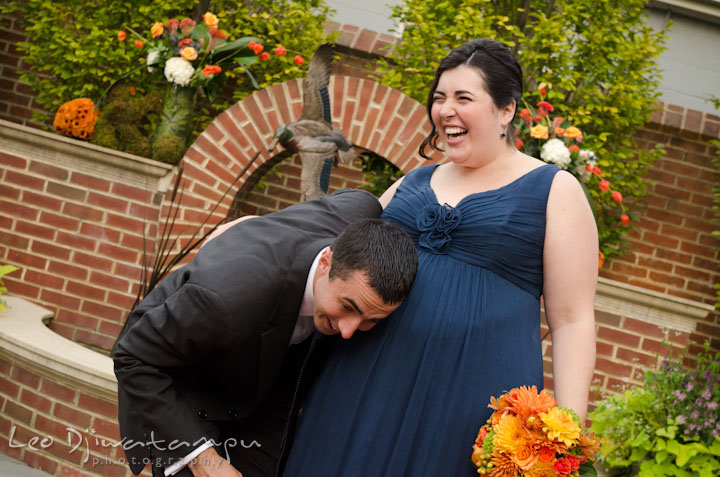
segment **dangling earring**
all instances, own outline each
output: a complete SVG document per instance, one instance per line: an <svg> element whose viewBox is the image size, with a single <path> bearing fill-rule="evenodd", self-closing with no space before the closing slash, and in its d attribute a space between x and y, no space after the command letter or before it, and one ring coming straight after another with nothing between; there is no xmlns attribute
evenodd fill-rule
<svg viewBox="0 0 720 477"><path fill-rule="evenodd" d="M500 137L504 139L506 137L506 133L505 130L506 126L504 125L501 127L503 128L501 133L500 136Z"/></svg>

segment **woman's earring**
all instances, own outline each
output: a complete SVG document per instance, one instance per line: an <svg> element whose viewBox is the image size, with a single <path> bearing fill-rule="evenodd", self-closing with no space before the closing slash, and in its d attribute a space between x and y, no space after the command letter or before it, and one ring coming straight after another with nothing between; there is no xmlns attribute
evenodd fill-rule
<svg viewBox="0 0 720 477"><path fill-rule="evenodd" d="M501 138L505 138L506 137L506 133L505 130L506 126L503 125L502 127L502 131L500 135Z"/></svg>

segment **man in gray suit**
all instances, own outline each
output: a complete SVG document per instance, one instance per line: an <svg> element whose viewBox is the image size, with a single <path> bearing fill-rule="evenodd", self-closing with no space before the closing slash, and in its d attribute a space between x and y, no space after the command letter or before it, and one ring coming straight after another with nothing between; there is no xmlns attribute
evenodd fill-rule
<svg viewBox="0 0 720 477"><path fill-rule="evenodd" d="M289 440L310 361L308 348L314 348L319 333L350 338L356 330L367 331L396 308L409 292L418 263L412 239L398 227L377 219L383 209L375 197L365 191L343 190L319 200L300 203L278 212L240 222L206 244L189 264L167 276L130 315L127 334L119 341L114 358L119 387L119 423L129 467L136 475L151 461L155 475L221 475L250 477L272 475L283 471L278 461Z"/></svg>

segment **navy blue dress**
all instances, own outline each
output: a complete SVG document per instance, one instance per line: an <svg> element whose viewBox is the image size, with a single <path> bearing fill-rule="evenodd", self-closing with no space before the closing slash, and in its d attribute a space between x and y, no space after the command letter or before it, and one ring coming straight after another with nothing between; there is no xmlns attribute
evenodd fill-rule
<svg viewBox="0 0 720 477"><path fill-rule="evenodd" d="M436 166L424 166L407 174L382 217L403 227L415 241L419 256L418 274L409 298L389 317L368 333L356 333L350 341L337 340L326 364L308 396L285 472L285 476L477 476L470 458L477 432L490 415L489 399L519 385L543 386L540 323L540 300L543 272L542 262L547 198L557 167L544 164L502 188L468 195L454 207L439 204L429 182Z"/></svg>

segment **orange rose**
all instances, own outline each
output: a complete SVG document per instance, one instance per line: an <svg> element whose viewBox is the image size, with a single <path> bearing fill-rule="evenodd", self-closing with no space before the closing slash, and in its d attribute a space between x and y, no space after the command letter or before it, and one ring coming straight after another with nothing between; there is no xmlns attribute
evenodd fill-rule
<svg viewBox="0 0 720 477"><path fill-rule="evenodd" d="M555 457L555 452L552 448L544 446L540 448L538 455L539 459L543 462L551 462Z"/></svg>
<svg viewBox="0 0 720 477"><path fill-rule="evenodd" d="M194 48L190 47L185 47L180 50L180 55L185 59L189 61L193 61L193 60L197 59L198 55L197 51Z"/></svg>
<svg viewBox="0 0 720 477"><path fill-rule="evenodd" d="M153 38L156 38L162 35L164 31L164 27L162 23L163 22L157 22L152 25L151 29L151 33Z"/></svg>
<svg viewBox="0 0 720 477"><path fill-rule="evenodd" d="M577 138L582 136L582 133L577 127L573 126L569 126L565 131L565 137L567 137L573 139Z"/></svg>
<svg viewBox="0 0 720 477"><path fill-rule="evenodd" d="M532 127L530 131L531 137L538 139L548 139L548 128L545 126L539 124L533 127Z"/></svg>
<svg viewBox="0 0 720 477"><path fill-rule="evenodd" d="M206 12L202 17L206 25L210 28L217 28L218 24L218 17L212 13L210 12Z"/></svg>
<svg viewBox="0 0 720 477"><path fill-rule="evenodd" d="M556 136L561 137L565 134L566 130L560 127L556 127L554 131Z"/></svg>

